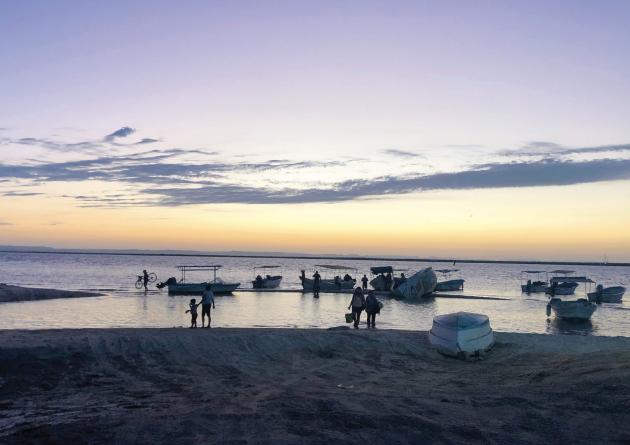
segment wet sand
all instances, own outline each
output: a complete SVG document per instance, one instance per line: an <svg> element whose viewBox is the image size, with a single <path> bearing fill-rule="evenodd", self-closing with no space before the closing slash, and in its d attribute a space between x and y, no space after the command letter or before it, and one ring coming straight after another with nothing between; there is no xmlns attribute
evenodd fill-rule
<svg viewBox="0 0 630 445"><path fill-rule="evenodd" d="M51 289L41 288L30 288L0 283L0 303L28 301L63 298L74 298L93 297L103 295L98 293L77 291L71 291Z"/></svg>
<svg viewBox="0 0 630 445"><path fill-rule="evenodd" d="M159 329L0 331L0 443L224 443L241 444L420 443L624 443L630 442L630 338L559 336L498 333L495 349L482 361L464 362L441 356L429 347L425 333L404 331L251 329Z"/></svg>

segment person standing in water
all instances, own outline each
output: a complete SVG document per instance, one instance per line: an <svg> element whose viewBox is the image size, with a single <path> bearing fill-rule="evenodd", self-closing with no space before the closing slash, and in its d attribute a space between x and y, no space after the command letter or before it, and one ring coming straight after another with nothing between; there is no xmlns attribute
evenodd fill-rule
<svg viewBox="0 0 630 445"><path fill-rule="evenodd" d="M318 271L316 270L315 274L313 276L313 287L314 297L319 298L320 285L321 281L321 277Z"/></svg>
<svg viewBox="0 0 630 445"><path fill-rule="evenodd" d="M368 281L369 281L366 275L364 274L363 278L361 279L362 283L362 288L363 290L367 290L368 288Z"/></svg>
<svg viewBox="0 0 630 445"><path fill-rule="evenodd" d="M376 314L380 312L380 304L377 298L375 297L374 292L370 291L367 296L365 300L365 308L367 316L367 322L368 328L370 327L375 328L375 318Z"/></svg>
<svg viewBox="0 0 630 445"><path fill-rule="evenodd" d="M207 283L202 298L202 328L204 327L206 314L208 319L207 329L211 327L211 308L214 309L215 305L214 295L211 289L211 283Z"/></svg>
<svg viewBox="0 0 630 445"><path fill-rule="evenodd" d="M350 304L347 308L352 310L352 315L354 322L354 328L357 329L359 325L361 313L364 308L365 304L365 299L363 291L360 287L356 287L353 294Z"/></svg>
<svg viewBox="0 0 630 445"><path fill-rule="evenodd" d="M147 288L147 287L149 279L149 275L146 269L144 270L143 271L143 285L146 292Z"/></svg>

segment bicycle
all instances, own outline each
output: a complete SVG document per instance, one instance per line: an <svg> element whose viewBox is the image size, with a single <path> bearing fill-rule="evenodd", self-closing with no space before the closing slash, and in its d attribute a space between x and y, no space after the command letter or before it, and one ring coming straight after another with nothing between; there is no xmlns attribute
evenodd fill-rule
<svg viewBox="0 0 630 445"><path fill-rule="evenodd" d="M138 275L135 284L135 288L138 289L142 289L144 285L144 276L142 275ZM151 272L149 275L148 283L153 283L158 280L157 279L157 275L155 273Z"/></svg>

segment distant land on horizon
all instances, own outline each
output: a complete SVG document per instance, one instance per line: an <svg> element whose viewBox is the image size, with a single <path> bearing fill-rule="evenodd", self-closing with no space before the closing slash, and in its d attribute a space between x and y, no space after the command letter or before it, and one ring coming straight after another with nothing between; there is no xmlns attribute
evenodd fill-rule
<svg viewBox="0 0 630 445"><path fill-rule="evenodd" d="M630 266L630 262L608 262L552 260L519 259L503 260L464 258L417 257L394 255L362 255L349 253L345 254L312 254L300 252L248 251L208 251L161 249L154 250L150 249L84 249L60 248L44 246L24 246L0 245L0 253L39 253L62 254L95 254L118 255L159 256L219 257L268 258L307 259L360 260L384 261L437 262L482 263L507 264L536 264L559 265L594 265L617 266Z"/></svg>

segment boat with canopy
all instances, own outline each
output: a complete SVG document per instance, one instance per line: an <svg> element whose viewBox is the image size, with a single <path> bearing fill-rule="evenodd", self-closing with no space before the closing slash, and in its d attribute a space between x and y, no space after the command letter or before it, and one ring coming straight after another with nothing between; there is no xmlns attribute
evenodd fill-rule
<svg viewBox="0 0 630 445"><path fill-rule="evenodd" d="M356 274L358 268L342 265L326 264L314 265L318 273L320 269L323 275L320 280L320 292L334 292L338 291L351 290L356 283L356 278L351 277L350 272ZM306 277L305 270L301 270L300 280L304 291L309 292L313 291L314 279ZM342 278L341 275L344 271L345 273ZM332 279L327 277L334 275Z"/></svg>
<svg viewBox="0 0 630 445"><path fill-rule="evenodd" d="M557 317L568 320L584 321L589 319L597 308L597 305L586 298L579 298L575 300L564 300L556 295L567 295L565 294L553 294L547 306L547 316L550 317L552 310ZM575 285L574 292L579 284L584 284L585 296L589 292L594 281L587 277L572 276L571 279ZM559 283L562 283L563 277L553 277L550 281L550 287L552 288Z"/></svg>
<svg viewBox="0 0 630 445"><path fill-rule="evenodd" d="M543 270L527 270L521 272L521 288L522 292L527 294L534 293L543 293L547 290L549 283L548 272Z"/></svg>
<svg viewBox="0 0 630 445"><path fill-rule="evenodd" d="M551 295L570 295L574 294L579 282L586 282L587 278L583 276L575 276L575 271L561 269L548 272L553 275L549 280L549 285L546 289L545 292Z"/></svg>
<svg viewBox="0 0 630 445"><path fill-rule="evenodd" d="M277 265L264 265L254 267L254 273L256 276L254 280L252 280L252 287L255 289L271 289L279 287L282 280L282 275L271 275L269 272L281 267ZM257 271L261 271L264 275L264 276L260 273L257 274Z"/></svg>
<svg viewBox="0 0 630 445"><path fill-rule="evenodd" d="M172 295L201 295L205 290L207 284L212 284L212 291L215 295L220 294L228 294L237 289L240 283L234 283L226 282L217 276L217 272L223 265L180 265L176 267L181 273L181 278L178 282L172 283L167 282L168 289L168 293ZM212 278L202 282L187 282L187 275L192 272L212 272Z"/></svg>

